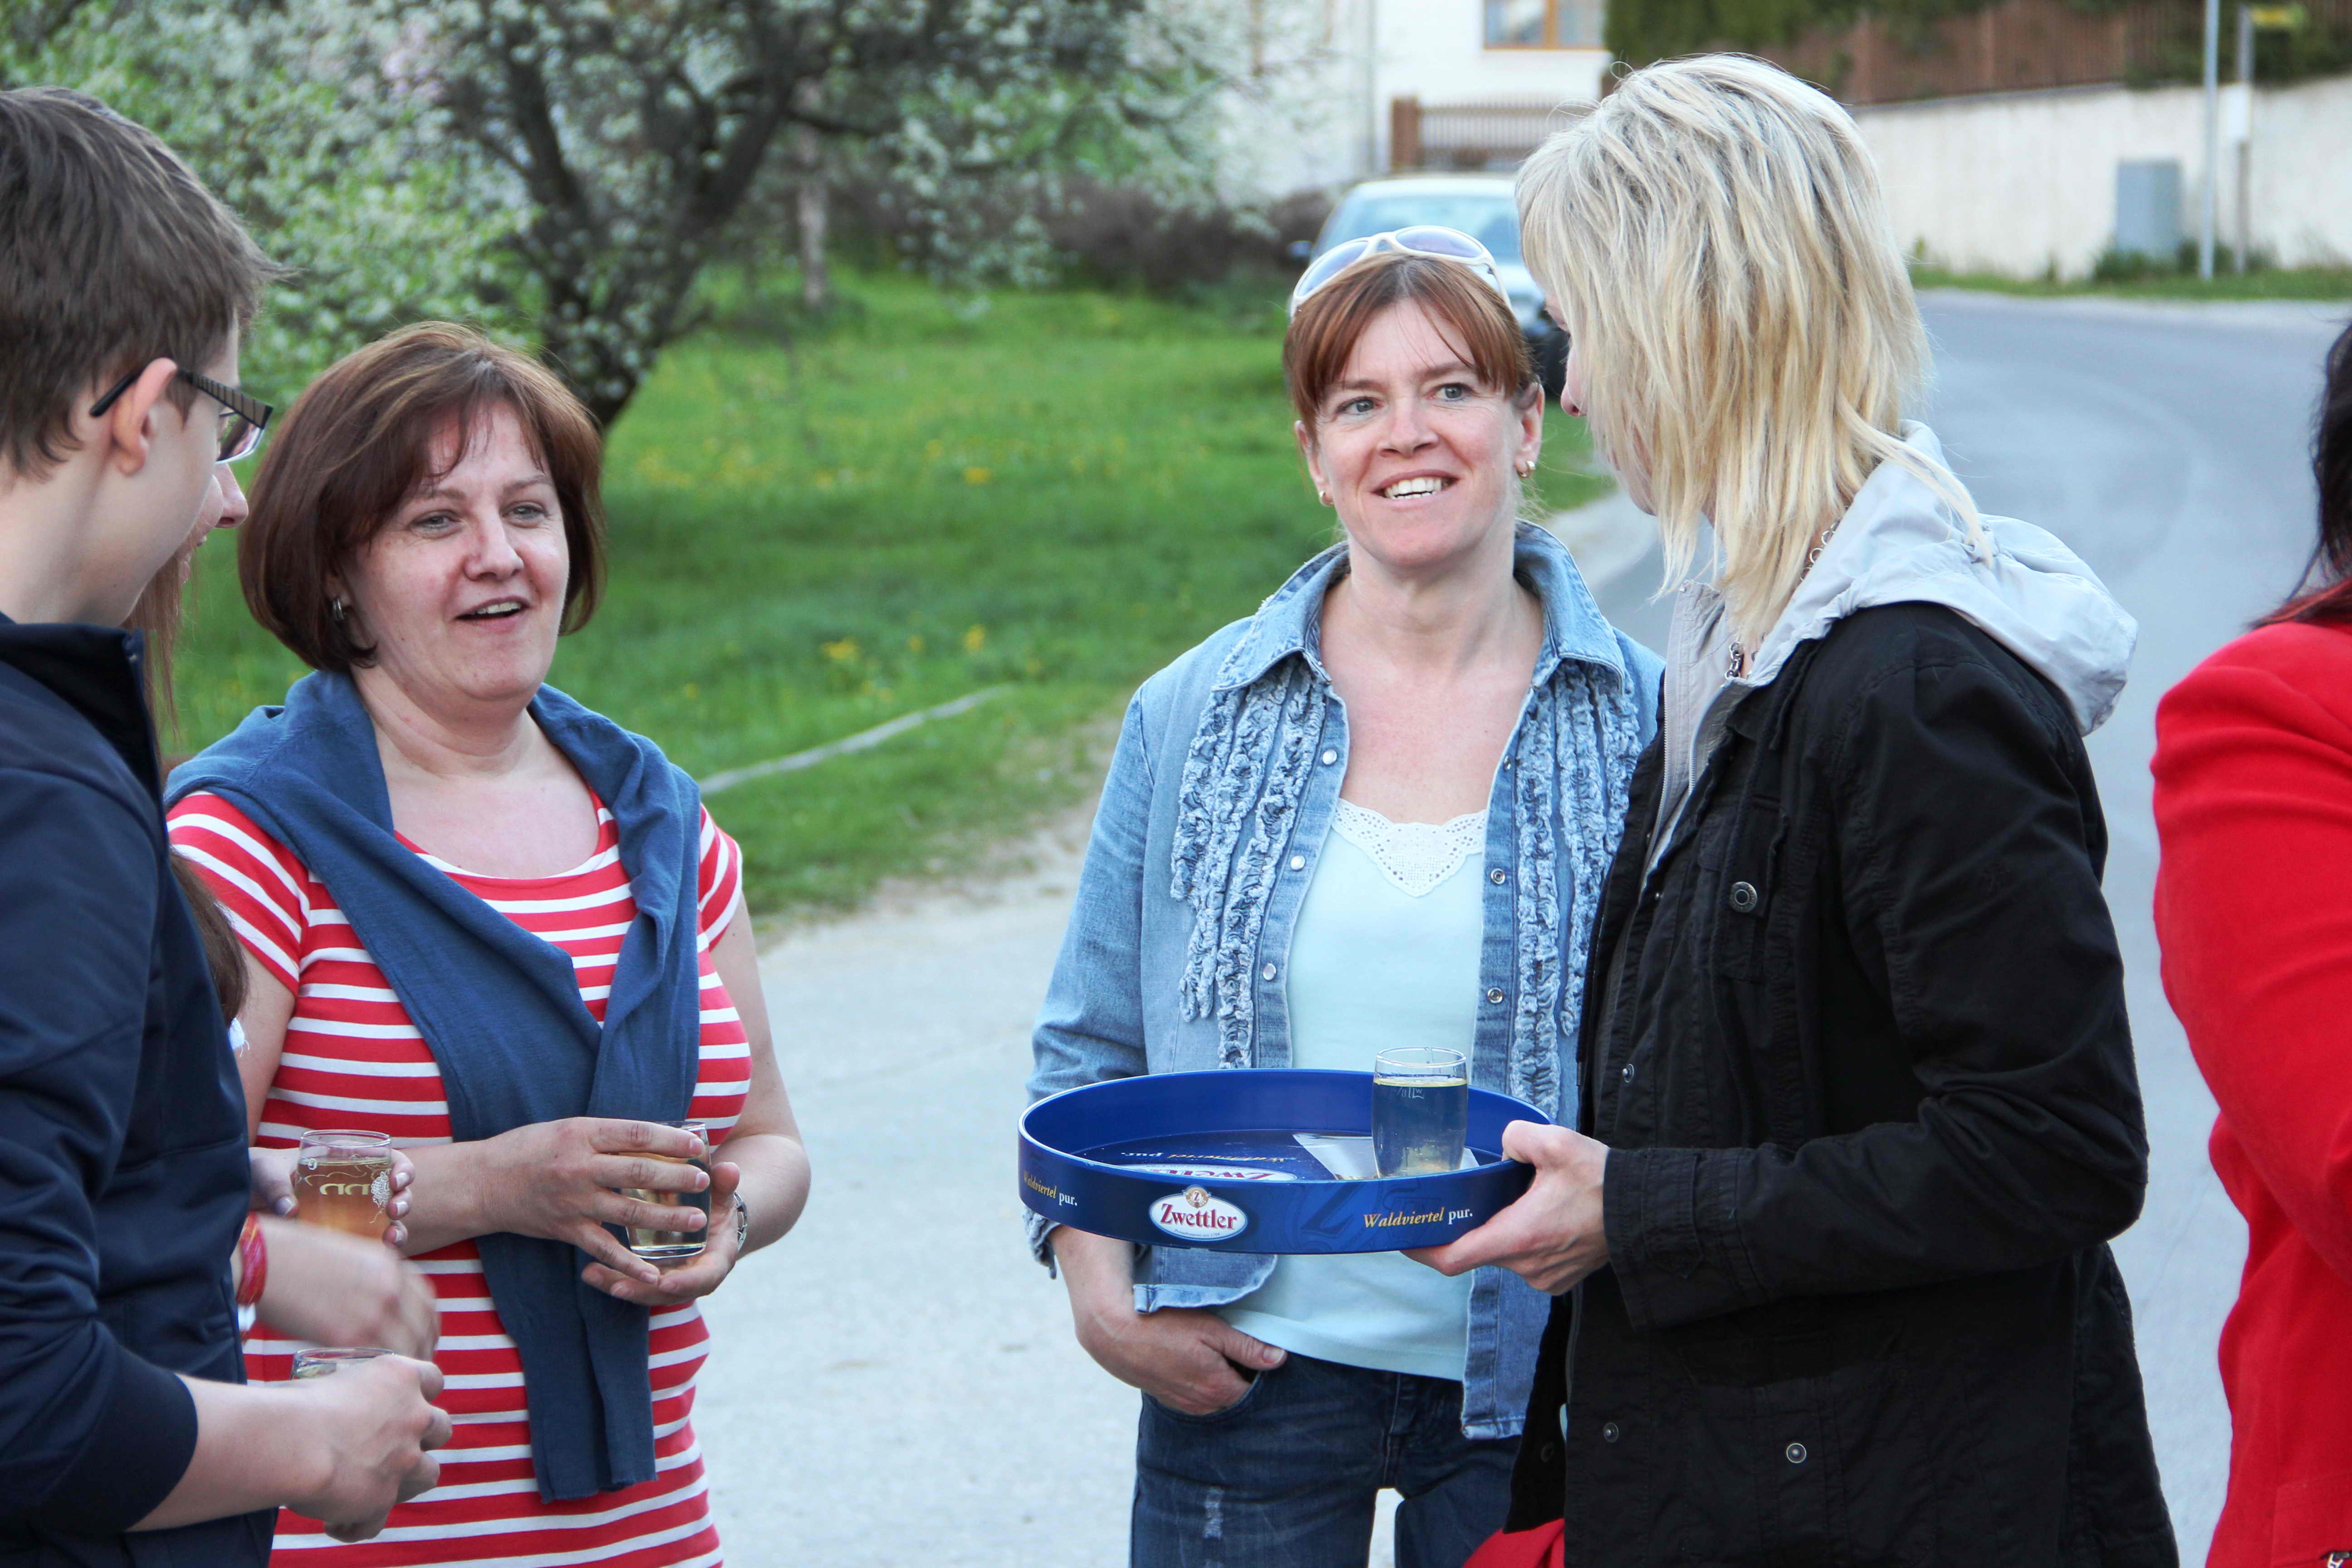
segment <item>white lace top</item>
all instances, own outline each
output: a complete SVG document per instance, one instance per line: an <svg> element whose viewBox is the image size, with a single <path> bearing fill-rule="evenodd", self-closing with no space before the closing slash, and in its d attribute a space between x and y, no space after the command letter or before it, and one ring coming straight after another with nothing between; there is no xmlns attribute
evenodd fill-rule
<svg viewBox="0 0 2352 1568"><path fill-rule="evenodd" d="M1395 888L1415 899L1423 897L1454 874L1466 861L1485 849L1488 814L1485 810L1462 816L1442 824L1396 823L1376 811L1340 798L1331 824L1332 832L1365 852Z"/></svg>

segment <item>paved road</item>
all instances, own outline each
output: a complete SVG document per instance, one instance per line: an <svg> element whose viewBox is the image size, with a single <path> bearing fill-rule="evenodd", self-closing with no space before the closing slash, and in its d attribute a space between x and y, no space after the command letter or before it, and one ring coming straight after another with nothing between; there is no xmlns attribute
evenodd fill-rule
<svg viewBox="0 0 2352 1568"><path fill-rule="evenodd" d="M1030 1018L1066 915L1077 841L1069 826L1030 847L1034 871L973 890L929 893L785 942L766 961L782 1058L817 1163L817 1200L792 1239L751 1262L710 1307L717 1342L698 1418L730 1559L744 1568L860 1568L907 1563L1076 1568L1122 1562L1134 1402L1075 1350L1059 1289L1020 1256L1010 1153ZM2154 1424L2187 1562L2200 1561L2226 1477L2227 1417L2213 1369L2214 1335L2233 1293L2243 1235L2202 1153L2212 1109L2161 995L2147 910L2156 858L2146 773L2157 697L2294 581L2308 540L2310 492L2303 442L2328 323L2313 310L2173 311L1944 296L1927 302L1939 373L1930 416L1984 507L2040 521L2068 539L2106 579L2143 625L2133 681L2116 717L2092 742L2114 838L2107 884L2124 943L2156 1162L2147 1215L2118 1247L2134 1292ZM1638 637L1662 641L1654 554L1607 586L1603 606Z"/></svg>
<svg viewBox="0 0 2352 1568"><path fill-rule="evenodd" d="M2201 1562L2227 1482L2228 1416L2215 1366L2215 1344L2243 1256L2244 1227L2214 1178L2204 1150L2214 1110L2162 993L2149 909L2157 860L2148 773L2157 700L2195 664L2276 603L2297 581L2314 537L2308 439L2323 353L2344 316L2300 309L2230 312L2030 308L1954 295L1928 304L1941 372L1930 415L1983 507L2039 521L2062 536L2098 571L2142 625L2131 682L2113 720L2090 740L2113 839L2106 886L2122 942L2152 1147L2152 1183L2143 1219L2116 1247L2133 1295L2153 1429L2185 1561Z"/></svg>

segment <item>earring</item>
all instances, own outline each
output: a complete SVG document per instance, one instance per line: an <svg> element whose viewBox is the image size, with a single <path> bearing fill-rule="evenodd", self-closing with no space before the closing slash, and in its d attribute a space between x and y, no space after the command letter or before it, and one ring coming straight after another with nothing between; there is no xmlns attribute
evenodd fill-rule
<svg viewBox="0 0 2352 1568"><path fill-rule="evenodd" d="M1332 505L1332 499L1328 491L1318 488L1318 496L1319 504L1328 507Z"/></svg>
<svg viewBox="0 0 2352 1568"><path fill-rule="evenodd" d="M334 597L330 601L330 611L331 618L339 625L345 622L347 612L346 601L340 597Z"/></svg>
<svg viewBox="0 0 2352 1568"><path fill-rule="evenodd" d="M1533 465L1529 463L1522 462L1515 465L1517 474L1522 479L1526 478L1531 473Z"/></svg>

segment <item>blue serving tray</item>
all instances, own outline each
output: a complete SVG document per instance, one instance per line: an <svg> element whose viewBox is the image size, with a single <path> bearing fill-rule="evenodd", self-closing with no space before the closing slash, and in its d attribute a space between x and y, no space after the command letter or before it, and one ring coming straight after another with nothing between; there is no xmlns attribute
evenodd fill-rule
<svg viewBox="0 0 2352 1568"><path fill-rule="evenodd" d="M1352 1180L1337 1176L1297 1136L1369 1138L1372 1086L1370 1073L1301 1069L1249 1069L1156 1074L1108 1080L1064 1091L1034 1103L1020 1120L1019 1172L1022 1200L1031 1210L1074 1229L1157 1246L1206 1247L1252 1254L1324 1254L1386 1251L1444 1244L1475 1227L1525 1193L1533 1168L1500 1157L1501 1131L1513 1120L1549 1123L1544 1114L1508 1095L1471 1088L1465 1143L1477 1163L1449 1173Z"/></svg>

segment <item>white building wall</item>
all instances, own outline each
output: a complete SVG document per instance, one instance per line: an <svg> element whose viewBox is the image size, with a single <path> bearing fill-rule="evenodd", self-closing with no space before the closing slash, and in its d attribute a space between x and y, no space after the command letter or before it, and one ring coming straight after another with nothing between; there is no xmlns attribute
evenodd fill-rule
<svg viewBox="0 0 2352 1568"><path fill-rule="evenodd" d="M1238 163L1261 195L1278 195L1304 189L1332 189L1389 171L1391 103L1398 98L1415 97L1425 104L1505 101L1589 102L1596 100L1610 56L1602 48L1491 49L1484 47L1482 0L1319 0L1320 42L1309 63L1256 94L1244 88L1229 93L1226 120Z"/></svg>
<svg viewBox="0 0 2352 1568"><path fill-rule="evenodd" d="M2142 90L2108 87L1964 98L1857 109L1854 115L1881 167L1897 241L1948 268L2029 278L2053 267L2062 278L2084 276L2114 238L2116 164L2126 160L2174 159L2181 165L2183 236L2194 238L2201 208L2205 161L2202 96L2193 86ZM2252 219L2254 247L2285 265L2340 264L2352 257L2352 77L2257 90L2252 115ZM2222 146L2217 239L2236 244L2236 153L2226 140Z"/></svg>
<svg viewBox="0 0 2352 1568"><path fill-rule="evenodd" d="M1573 102L1597 101L1610 55L1599 47L1550 49L1488 49L1483 44L1484 14L1481 0L1356 0L1378 6L1374 74L1378 115L1374 173L1387 171L1390 153L1388 104L1399 97L1415 97L1426 105L1494 100Z"/></svg>

